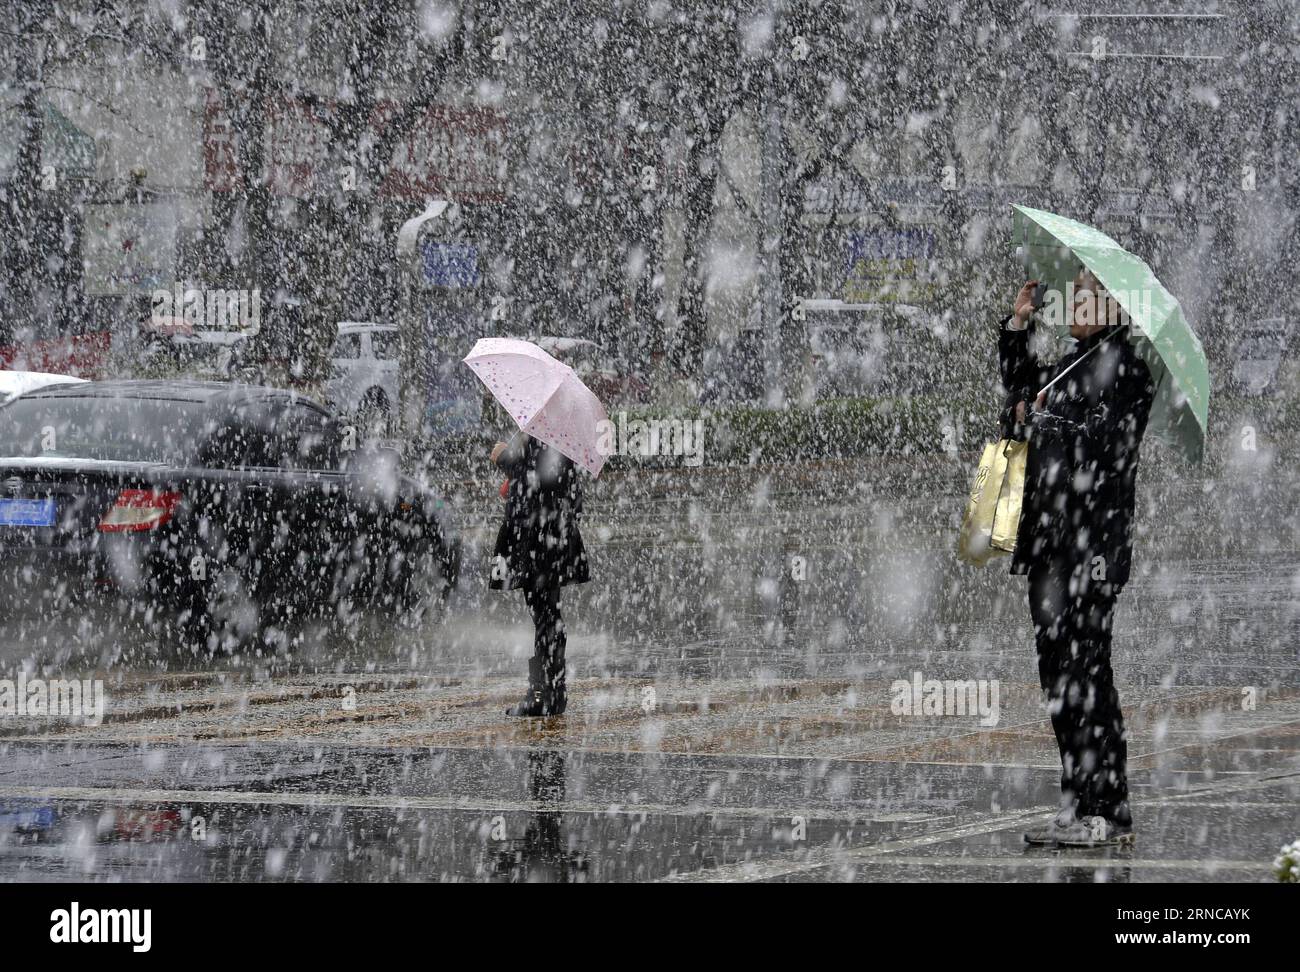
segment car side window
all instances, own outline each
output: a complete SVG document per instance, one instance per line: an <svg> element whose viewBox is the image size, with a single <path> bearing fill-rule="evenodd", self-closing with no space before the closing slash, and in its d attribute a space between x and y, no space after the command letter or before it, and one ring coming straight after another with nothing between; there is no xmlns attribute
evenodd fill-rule
<svg viewBox="0 0 1300 972"><path fill-rule="evenodd" d="M242 466L258 464L250 461L250 455L255 452L265 452L264 448L260 449L255 441L264 437L262 431L246 422L228 422L220 425L207 437L198 454L199 462L204 466L216 468L238 468Z"/></svg>
<svg viewBox="0 0 1300 972"><path fill-rule="evenodd" d="M230 465L242 468L274 468L282 465L285 442L277 417L277 409L248 413L247 421L232 432L230 439L231 453L234 460Z"/></svg>
<svg viewBox="0 0 1300 972"><path fill-rule="evenodd" d="M333 471L340 468L341 430L327 414L301 402L277 401L264 408L244 410L235 421L227 423L210 436L202 451L201 461L208 466L228 468L268 468Z"/></svg>
<svg viewBox="0 0 1300 972"><path fill-rule="evenodd" d="M331 359L359 359L361 343L359 334L342 334L337 337L331 352Z"/></svg>
<svg viewBox="0 0 1300 972"><path fill-rule="evenodd" d="M265 465L272 453L272 447L268 440L270 436L271 418L264 404L255 400L238 402L230 410L215 421L198 451L199 462L205 466L219 468L236 468Z"/></svg>
<svg viewBox="0 0 1300 972"><path fill-rule="evenodd" d="M371 333L371 346L375 358L386 361L395 361L398 356L398 343L396 331L376 331Z"/></svg>
<svg viewBox="0 0 1300 972"><path fill-rule="evenodd" d="M275 468L282 466L285 450L285 440L279 428L266 426L250 430L243 465L250 467Z"/></svg>
<svg viewBox="0 0 1300 972"><path fill-rule="evenodd" d="M340 464L340 431L334 421L327 415L310 406L296 401L289 408L279 424L284 442L282 448L283 464L288 468L337 471Z"/></svg>

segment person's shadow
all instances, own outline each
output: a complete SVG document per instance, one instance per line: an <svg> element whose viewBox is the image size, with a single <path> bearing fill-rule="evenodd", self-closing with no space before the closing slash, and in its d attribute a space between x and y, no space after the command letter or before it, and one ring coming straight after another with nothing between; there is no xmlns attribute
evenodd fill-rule
<svg viewBox="0 0 1300 972"><path fill-rule="evenodd" d="M1132 849L1111 847L1097 848L1058 848L1026 847L1023 852L1025 857L1050 860L1053 870L1050 880L1058 883L1085 884L1101 883L1120 884L1132 883L1133 871L1130 862L1132 858ZM1105 867L1093 862L1100 860L1108 862Z"/></svg>

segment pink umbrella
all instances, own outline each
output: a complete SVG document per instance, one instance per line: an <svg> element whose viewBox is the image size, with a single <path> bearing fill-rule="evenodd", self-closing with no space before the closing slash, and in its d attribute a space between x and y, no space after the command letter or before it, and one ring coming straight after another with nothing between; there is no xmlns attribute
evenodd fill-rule
<svg viewBox="0 0 1300 972"><path fill-rule="evenodd" d="M537 346L527 341L507 338L485 338L479 340L464 360L524 432L555 448L597 477L607 458L597 447L598 440L608 418L603 405L570 368Z"/></svg>

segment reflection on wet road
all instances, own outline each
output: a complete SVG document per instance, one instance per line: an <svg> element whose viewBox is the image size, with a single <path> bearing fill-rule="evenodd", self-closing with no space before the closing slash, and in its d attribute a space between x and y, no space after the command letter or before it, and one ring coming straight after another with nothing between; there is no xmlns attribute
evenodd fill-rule
<svg viewBox="0 0 1300 972"><path fill-rule="evenodd" d="M220 753L184 748L164 750L167 760L149 771L150 756L114 748L67 754L75 764L99 767L81 782L30 789L7 782L1 786L0 855L7 880L399 881L892 880L1265 880L1278 835L1295 828L1300 777L1293 753L1289 780L1180 778L1180 792L1138 786L1144 837L1134 849L1042 852L1025 849L1019 831L1054 799L1054 773L974 766L863 763L835 766L806 760L627 757L535 751L328 752L241 747L226 766ZM173 763L207 770L187 776L183 787L166 788ZM1205 853L1209 828L1214 853Z"/></svg>
<svg viewBox="0 0 1300 972"><path fill-rule="evenodd" d="M1124 593L1116 623L1116 669L1128 719L1138 843L1130 852L1027 852L1019 832L1054 807L1059 765L1037 689L1022 579L957 567L950 553L965 467L942 462L883 469L868 488L843 467L773 476L734 471L724 478L632 486L610 478L593 490L587 533L599 567L592 585L566 593L572 706L565 718L521 723L502 714L519 690L531 639L521 602L465 584L443 616L406 630L369 616L299 625L236 657L195 655L166 642L120 607L74 604L56 619L15 606L0 624L0 657L10 672L104 679L109 709L102 726L21 717L0 720L0 880L870 880L1127 881L1268 880L1272 855L1300 832L1300 572L1294 512L1265 522L1232 520L1201 482L1172 474L1145 484L1148 527L1138 546L1147 568ZM998 682L995 725L971 715L899 715L891 709L894 682L916 676ZM471 547L483 553L497 509L468 487L458 503ZM1273 510L1295 508L1263 480L1244 478L1234 495Z"/></svg>

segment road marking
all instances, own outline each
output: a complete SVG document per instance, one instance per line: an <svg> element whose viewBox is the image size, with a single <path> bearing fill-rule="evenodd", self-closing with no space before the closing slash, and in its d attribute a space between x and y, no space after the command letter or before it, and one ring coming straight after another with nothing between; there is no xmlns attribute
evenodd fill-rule
<svg viewBox="0 0 1300 972"><path fill-rule="evenodd" d="M1035 810L1018 812L964 827L958 827L851 849L813 848L799 861L768 860L735 864L707 870L699 870L670 876L661 880L676 883L746 881L766 880L808 873L830 867L866 863L878 858L896 859L891 855L898 851L1013 829L1029 820L1047 817L1055 811L1056 807L1042 807ZM1288 773L1268 777L1211 784L1181 793L1145 798L1141 804L1195 804L1196 798L1278 786L1300 779L1300 773ZM970 858L933 858L936 864L947 861L961 863ZM1263 861L1252 866L1264 868Z"/></svg>
<svg viewBox="0 0 1300 972"><path fill-rule="evenodd" d="M906 811L873 813L868 809L856 811L829 810L816 812L760 807L697 807L654 804L603 805L568 801L555 802L504 800L487 802L471 797L408 797L300 792L102 788L80 786L54 787L0 785L0 798L124 804L175 804L219 803L237 805L280 805L284 806L408 810L454 810L489 814L507 811L534 813L610 814L630 815L647 814L675 817L786 819L800 813L815 821L841 821L847 823L922 823L948 819L953 815Z"/></svg>
<svg viewBox="0 0 1300 972"><path fill-rule="evenodd" d="M888 855L899 850L905 850L972 836L976 836L1013 828L1026 822L1050 816L1056 808L1045 806L1026 811L1022 811L973 824L852 849L840 848L813 848L799 861L767 861L747 862L673 875L660 880L666 883L687 883L767 880L773 878L793 875Z"/></svg>
<svg viewBox="0 0 1300 972"><path fill-rule="evenodd" d="M1114 851L1130 854L1131 850L1124 848L1069 849L1050 853L1054 856L957 857L890 856L878 864L940 866L944 868L978 866L1029 868L1060 867L1065 868L1090 867L1096 869L1126 868L1149 870L1236 870L1257 872L1264 876L1270 869L1270 861L1260 860L1241 861L1219 860L1165 860L1110 857L1082 856L1078 850L1088 850L1095 854L1099 851Z"/></svg>
<svg viewBox="0 0 1300 972"><path fill-rule="evenodd" d="M1235 731L1229 731L1213 737L1207 742L1203 738L1198 741L1194 738L1183 745L1170 747L1129 756L1129 761L1171 754L1199 746L1205 748L1221 745L1234 739L1271 733L1288 729L1294 726L1300 727L1300 720L1288 720L1280 722L1264 724ZM1290 753L1290 749L1279 752ZM1278 750L1266 750L1271 753Z"/></svg>

